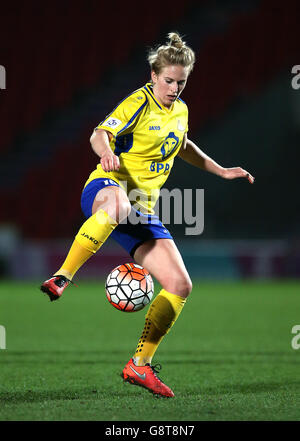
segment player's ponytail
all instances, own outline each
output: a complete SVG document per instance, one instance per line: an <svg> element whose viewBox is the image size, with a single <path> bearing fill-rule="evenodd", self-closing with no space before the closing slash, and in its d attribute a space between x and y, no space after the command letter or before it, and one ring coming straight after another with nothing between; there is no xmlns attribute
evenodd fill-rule
<svg viewBox="0 0 300 441"><path fill-rule="evenodd" d="M189 73L192 71L195 60L195 55L193 50L189 47L188 47L179 34L175 32L168 33L168 40L166 44L150 50L148 57L148 61L150 65L151 70L155 72L158 75L165 66L172 65L181 65L189 69Z"/></svg>

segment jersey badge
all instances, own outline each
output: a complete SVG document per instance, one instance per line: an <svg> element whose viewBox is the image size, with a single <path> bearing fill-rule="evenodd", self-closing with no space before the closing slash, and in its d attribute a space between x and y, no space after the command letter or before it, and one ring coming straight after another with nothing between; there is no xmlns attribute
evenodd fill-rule
<svg viewBox="0 0 300 441"><path fill-rule="evenodd" d="M179 142L179 138L173 133L175 132L170 132L164 141L161 149L162 159L164 159L170 155L176 148Z"/></svg>
<svg viewBox="0 0 300 441"><path fill-rule="evenodd" d="M179 131L185 131L185 127L183 126L182 125L180 120L178 120L178 122L177 127Z"/></svg>
<svg viewBox="0 0 300 441"><path fill-rule="evenodd" d="M115 118L111 118L113 117L109 118L101 125L106 126L113 128L115 128L122 124L122 121L118 120L120 119Z"/></svg>

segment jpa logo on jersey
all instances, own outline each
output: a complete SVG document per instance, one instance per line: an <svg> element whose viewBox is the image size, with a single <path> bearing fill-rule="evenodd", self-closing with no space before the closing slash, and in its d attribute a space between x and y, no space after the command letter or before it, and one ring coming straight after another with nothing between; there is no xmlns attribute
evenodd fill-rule
<svg viewBox="0 0 300 441"><path fill-rule="evenodd" d="M122 124L122 121L119 120L115 118L110 118L102 124L104 125L102 126L107 126L113 128L115 128Z"/></svg>

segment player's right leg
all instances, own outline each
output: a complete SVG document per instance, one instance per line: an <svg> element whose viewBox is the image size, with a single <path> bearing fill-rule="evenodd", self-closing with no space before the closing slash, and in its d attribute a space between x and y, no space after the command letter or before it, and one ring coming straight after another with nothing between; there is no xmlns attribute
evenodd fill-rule
<svg viewBox="0 0 300 441"><path fill-rule="evenodd" d="M77 271L92 255L96 253L119 223L128 216L131 206L125 191L117 185L103 186L103 179L98 179L96 183L91 182L89 190L84 189L82 197L82 207L85 214L88 219L81 227L76 236L74 241L64 262L60 269L49 279L42 284L41 290L47 294L51 301L58 299L69 284Z"/></svg>

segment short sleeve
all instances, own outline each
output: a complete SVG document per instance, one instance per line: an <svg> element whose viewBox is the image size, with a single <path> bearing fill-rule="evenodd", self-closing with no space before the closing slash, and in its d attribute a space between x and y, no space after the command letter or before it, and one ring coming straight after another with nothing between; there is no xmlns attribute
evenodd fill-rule
<svg viewBox="0 0 300 441"><path fill-rule="evenodd" d="M184 133L187 134L187 133L189 129L188 124L188 119L187 121L186 128Z"/></svg>
<svg viewBox="0 0 300 441"><path fill-rule="evenodd" d="M186 113L185 111L186 119L186 124L184 133L187 134L188 130L189 130L188 119L189 119L188 116L188 108L186 105Z"/></svg>
<svg viewBox="0 0 300 441"><path fill-rule="evenodd" d="M140 90L134 92L119 103L117 107L95 128L95 130L102 129L106 130L112 133L115 137L123 132L132 126L147 104L148 100L144 92Z"/></svg>

